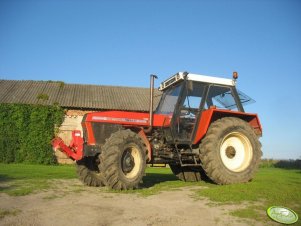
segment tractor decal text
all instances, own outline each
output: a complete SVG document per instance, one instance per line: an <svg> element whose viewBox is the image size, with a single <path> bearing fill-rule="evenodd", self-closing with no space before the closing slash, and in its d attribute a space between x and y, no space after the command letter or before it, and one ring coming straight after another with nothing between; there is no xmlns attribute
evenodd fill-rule
<svg viewBox="0 0 301 226"><path fill-rule="evenodd" d="M94 116L93 115L92 120L107 121L121 122L142 123L147 123L147 120L138 119L122 118L105 117L99 116Z"/></svg>

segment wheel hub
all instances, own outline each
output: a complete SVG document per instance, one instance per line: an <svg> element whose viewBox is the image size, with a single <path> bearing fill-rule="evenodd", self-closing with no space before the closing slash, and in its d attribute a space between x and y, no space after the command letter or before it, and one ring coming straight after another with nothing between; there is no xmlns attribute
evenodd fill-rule
<svg viewBox="0 0 301 226"><path fill-rule="evenodd" d="M123 171L124 173L128 173L132 171L135 165L134 159L130 152L127 151L124 156L123 158L122 165Z"/></svg>
<svg viewBox="0 0 301 226"><path fill-rule="evenodd" d="M232 146L228 146L225 151L226 155L229 159L233 159L235 157L236 153L236 151L234 147Z"/></svg>

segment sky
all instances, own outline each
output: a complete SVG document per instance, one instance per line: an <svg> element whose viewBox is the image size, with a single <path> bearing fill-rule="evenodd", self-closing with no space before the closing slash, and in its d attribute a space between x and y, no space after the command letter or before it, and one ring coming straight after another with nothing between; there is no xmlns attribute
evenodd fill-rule
<svg viewBox="0 0 301 226"><path fill-rule="evenodd" d="M159 78L156 82L156 87L162 81L179 71L187 71L192 73L231 78L233 70L239 73L237 87L257 101L253 105L246 106L246 111L258 114L263 128L262 147L264 158L285 159L301 159L301 39L301 0L210 0L206 1L198 0L113 0L109 1L83 0L0 0L0 79L25 80L50 80L71 83L124 86L149 87L149 74L156 74Z"/></svg>

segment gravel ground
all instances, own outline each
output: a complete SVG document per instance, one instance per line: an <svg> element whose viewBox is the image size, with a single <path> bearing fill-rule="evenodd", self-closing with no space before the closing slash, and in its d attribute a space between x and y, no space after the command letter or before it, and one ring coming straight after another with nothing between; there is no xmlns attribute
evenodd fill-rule
<svg viewBox="0 0 301 226"><path fill-rule="evenodd" d="M208 200L201 200L194 198L194 187L186 187L182 189L174 191L165 191L158 194L146 197L137 194L115 193L110 193L104 188L94 188L83 186L76 180L56 180L54 188L34 194L16 197L4 194L0 194L0 209L10 212L0 219L0 225L21 225L48 226L53 225L60 226L77 225L118 226L176 226L174 225L184 226L205 225L203 226L217 225L224 226L263 225L259 222L237 218L229 215L229 211L235 209L240 208L240 206L224 206L208 205Z"/></svg>

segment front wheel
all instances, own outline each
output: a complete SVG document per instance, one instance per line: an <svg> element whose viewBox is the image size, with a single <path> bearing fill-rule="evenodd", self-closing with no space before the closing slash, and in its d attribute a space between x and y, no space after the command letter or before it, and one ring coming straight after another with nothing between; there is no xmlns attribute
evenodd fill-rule
<svg viewBox="0 0 301 226"><path fill-rule="evenodd" d="M200 158L204 169L208 177L216 183L219 184L229 184L247 182L253 178L255 172L258 168L261 156L262 156L261 145L255 133L250 125L246 122L238 118L230 117L226 117L216 121L211 124L205 137L200 144Z"/></svg>
<svg viewBox="0 0 301 226"><path fill-rule="evenodd" d="M144 175L145 170L146 166L146 148L142 140L139 135L134 132L130 130L123 130L113 133L111 136L106 142L102 149L102 152L100 156L101 169L104 173L105 178L107 183L105 184L109 187L118 190L124 190L133 189L137 188Z"/></svg>
<svg viewBox="0 0 301 226"><path fill-rule="evenodd" d="M97 162L99 160L95 157L84 157L84 158L76 162L76 168L77 174L79 178L85 185L97 187L105 185L103 173L99 170Z"/></svg>

